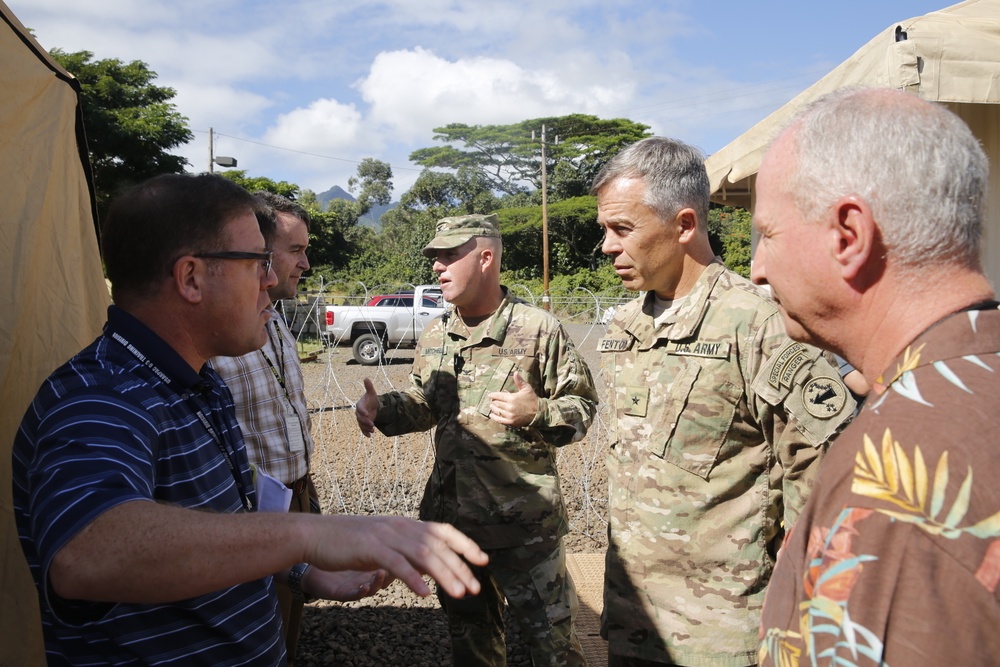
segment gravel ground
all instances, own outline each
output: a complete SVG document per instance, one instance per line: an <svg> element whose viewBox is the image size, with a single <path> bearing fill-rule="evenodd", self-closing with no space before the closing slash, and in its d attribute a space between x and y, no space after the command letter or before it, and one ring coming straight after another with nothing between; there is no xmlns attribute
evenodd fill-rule
<svg viewBox="0 0 1000 667"><path fill-rule="evenodd" d="M434 454L429 432L388 439L378 434L370 439L360 437L351 407L362 392L362 379L370 377L379 392L406 387L413 356L411 350L390 351L386 364L379 367L363 367L354 362L349 348L334 348L303 366L308 396L313 413L313 432L317 447L313 462L314 477L326 512L361 514L401 514L414 516ZM351 603L316 602L306 607L299 647L298 666L335 665L351 667L397 665L438 667L452 665L446 620L434 595L421 599L397 581L389 587L366 599ZM608 441L605 421L600 413L586 439L560 450L559 471L572 529L565 542L570 553L602 552L605 548L606 475L604 457ZM591 370L603 399L596 342L605 332L602 325L572 325L566 326ZM518 635L515 623L507 623L508 665L530 667L530 658Z"/></svg>

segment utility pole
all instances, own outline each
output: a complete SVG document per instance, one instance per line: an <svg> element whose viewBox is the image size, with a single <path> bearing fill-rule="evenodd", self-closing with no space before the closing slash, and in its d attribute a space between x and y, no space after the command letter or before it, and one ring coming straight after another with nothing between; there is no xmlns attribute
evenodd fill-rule
<svg viewBox="0 0 1000 667"><path fill-rule="evenodd" d="M209 167L208 173L214 174L214 165L218 164L220 166L228 168L233 168L237 167L238 162L236 158L227 156L216 156L214 153L214 130L211 126L208 131Z"/></svg>
<svg viewBox="0 0 1000 667"><path fill-rule="evenodd" d="M546 128L543 123L541 130L541 166L542 230L543 276L543 289L542 306L546 311L550 310L549 282L549 254L547 208L547 179L546 142Z"/></svg>

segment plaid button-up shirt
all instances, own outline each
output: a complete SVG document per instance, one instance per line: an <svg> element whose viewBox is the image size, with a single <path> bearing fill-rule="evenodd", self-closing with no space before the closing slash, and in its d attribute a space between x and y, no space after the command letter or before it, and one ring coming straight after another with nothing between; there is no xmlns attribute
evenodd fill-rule
<svg viewBox="0 0 1000 667"><path fill-rule="evenodd" d="M310 429L311 424L304 393L304 383L294 338L279 314L272 307L271 318L267 324L268 340L262 348L239 357L217 357L211 360L212 365L229 387L234 397L238 419L251 462L269 475L289 485L307 474L313 445ZM302 434L305 449L293 451L289 435L289 422L296 418Z"/></svg>

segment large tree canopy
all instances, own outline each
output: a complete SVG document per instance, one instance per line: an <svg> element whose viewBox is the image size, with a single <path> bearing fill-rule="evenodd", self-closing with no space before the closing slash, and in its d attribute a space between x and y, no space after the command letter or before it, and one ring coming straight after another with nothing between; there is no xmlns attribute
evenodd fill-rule
<svg viewBox="0 0 1000 667"><path fill-rule="evenodd" d="M648 126L625 119L604 120L590 115L574 114L566 116L531 119L509 125L470 125L455 123L434 129L434 140L443 141L447 145L420 149L411 153L410 160L425 167L456 169L463 167L474 170L484 177L492 190L512 195L540 187L541 161L541 129L546 126L546 170L552 175L550 193L554 199L569 198L586 194L593 178L605 162L627 145L649 135Z"/></svg>
<svg viewBox="0 0 1000 667"><path fill-rule="evenodd" d="M97 194L99 212L105 212L110 201L121 190L156 175L167 173L182 173L188 163L185 158L166 152L191 140L193 135L187 126L187 118L178 113L171 101L176 94L172 88L152 85L158 75L140 61L124 62L117 59L92 60L93 54L87 51L69 53L53 48L50 55L80 81L84 125Z"/></svg>
<svg viewBox="0 0 1000 667"><path fill-rule="evenodd" d="M425 169L407 192L402 195L399 208L411 211L425 211L435 219L455 215L488 213L502 206L494 195L486 178L477 170L462 165L453 173Z"/></svg>
<svg viewBox="0 0 1000 667"><path fill-rule="evenodd" d="M551 274L570 274L582 269L596 270L605 260L601 250L603 232L597 221L596 198L588 195L556 202L548 207L549 262ZM507 208L498 211L504 243L503 263L505 270L516 271L527 277L541 277L542 261L542 211L537 207Z"/></svg>

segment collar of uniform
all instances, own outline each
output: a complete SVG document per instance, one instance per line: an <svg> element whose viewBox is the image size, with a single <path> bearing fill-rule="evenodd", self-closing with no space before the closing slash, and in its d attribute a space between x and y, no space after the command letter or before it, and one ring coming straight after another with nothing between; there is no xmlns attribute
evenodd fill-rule
<svg viewBox="0 0 1000 667"><path fill-rule="evenodd" d="M203 390L206 381L215 384L212 375L204 376L194 371L186 361L166 342L139 320L112 304L108 309L108 319L104 328L104 335L109 338L117 334L129 343L153 365L160 370L180 394L184 389ZM207 365L201 370L204 372Z"/></svg>
<svg viewBox="0 0 1000 667"><path fill-rule="evenodd" d="M653 320L653 300L655 296L653 292L647 292L642 302L641 308L636 308L623 328L640 342L640 349L648 349L659 339L680 340L693 336L699 328L708 308L709 298L718 280L726 270L725 265L717 260L706 266L677 312L658 329L654 329Z"/></svg>
<svg viewBox="0 0 1000 667"><path fill-rule="evenodd" d="M477 345L488 338L497 344L502 344L512 315L514 303L521 302L517 298L510 295L508 290L505 286L501 286L503 297L501 303L491 316L473 331L468 328L460 316L450 317L447 327L447 334L467 340L463 347Z"/></svg>

